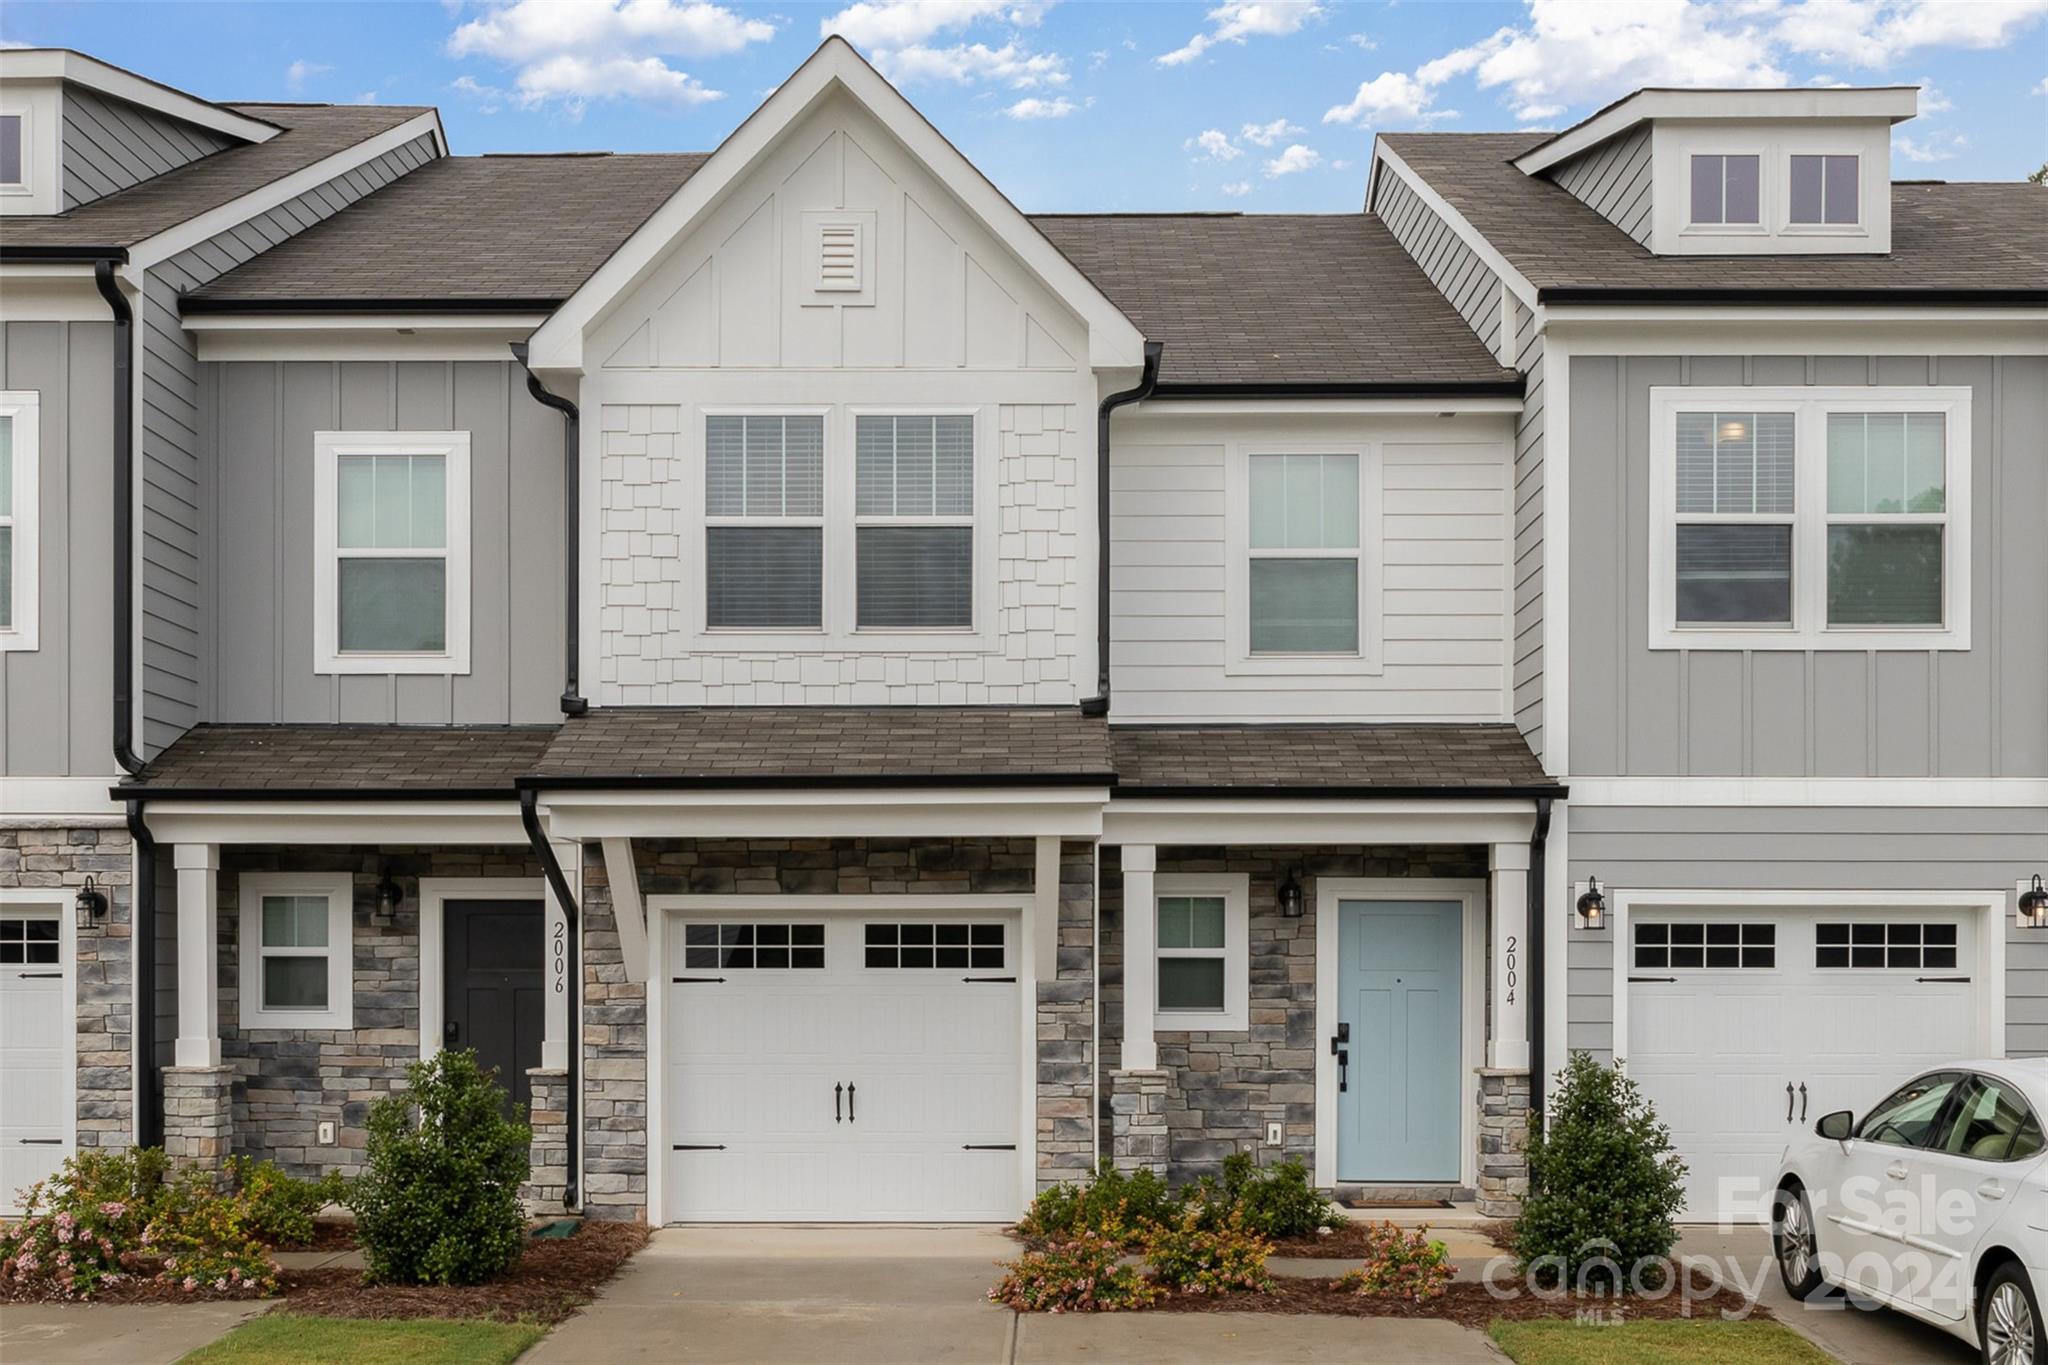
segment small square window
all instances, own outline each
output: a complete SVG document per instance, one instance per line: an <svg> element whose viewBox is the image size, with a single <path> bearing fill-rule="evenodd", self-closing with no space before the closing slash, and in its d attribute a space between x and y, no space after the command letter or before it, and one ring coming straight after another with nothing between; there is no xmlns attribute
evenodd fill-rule
<svg viewBox="0 0 2048 1365"><path fill-rule="evenodd" d="M1690 221L1696 225L1755 225L1760 223L1760 157L1754 154L1732 155L1707 154L1691 157L1691 184Z"/></svg>
<svg viewBox="0 0 2048 1365"><path fill-rule="evenodd" d="M1854 225L1860 222L1858 157L1851 155L1793 155L1790 159L1790 222L1799 225Z"/></svg>

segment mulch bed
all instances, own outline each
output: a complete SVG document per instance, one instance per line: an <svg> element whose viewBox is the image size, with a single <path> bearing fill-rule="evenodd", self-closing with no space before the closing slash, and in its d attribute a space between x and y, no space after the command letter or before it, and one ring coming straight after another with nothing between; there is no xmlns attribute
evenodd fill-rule
<svg viewBox="0 0 2048 1365"><path fill-rule="evenodd" d="M1327 1280L1276 1276L1276 1290L1265 1294L1244 1292L1220 1295L1173 1295L1160 1299L1147 1311L1204 1313L1241 1312L1448 1320L1483 1332L1493 1320L1572 1319L1583 1313L1626 1319L1716 1318L1723 1312L1759 1320L1771 1317L1767 1308L1751 1303L1737 1291L1698 1284L1690 1301L1676 1291L1659 1298L1581 1296L1574 1294L1538 1298L1516 1282L1513 1297L1498 1297L1479 1282L1454 1283L1438 1298L1419 1304L1405 1300L1361 1297Z"/></svg>

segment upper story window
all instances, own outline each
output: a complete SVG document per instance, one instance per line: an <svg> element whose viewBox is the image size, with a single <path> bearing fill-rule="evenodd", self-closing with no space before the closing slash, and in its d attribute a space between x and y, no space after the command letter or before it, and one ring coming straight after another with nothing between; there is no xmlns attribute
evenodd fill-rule
<svg viewBox="0 0 2048 1365"><path fill-rule="evenodd" d="M961 629L971 626L973 590L974 420L970 413L914 416L856 416L856 620L858 629Z"/></svg>
<svg viewBox="0 0 2048 1365"><path fill-rule="evenodd" d="M1690 223L1702 226L1759 226L1761 222L1760 170L1761 156L1754 154L1694 154L1690 160Z"/></svg>
<svg viewBox="0 0 2048 1365"><path fill-rule="evenodd" d="M36 649L39 616L38 489L39 441L39 395L32 391L0 392L0 651Z"/></svg>
<svg viewBox="0 0 2048 1365"><path fill-rule="evenodd" d="M1254 454L1249 456L1249 645L1254 654L1357 654L1360 636L1359 456L1348 454Z"/></svg>
<svg viewBox="0 0 2048 1365"><path fill-rule="evenodd" d="M1968 389L1659 389L1653 390L1651 644L1659 648L1969 648Z"/></svg>
<svg viewBox="0 0 2048 1365"><path fill-rule="evenodd" d="M1789 222L1794 225L1829 225L1852 226L1860 222L1858 157L1852 154L1792 154L1789 159Z"/></svg>
<svg viewBox="0 0 2048 1365"><path fill-rule="evenodd" d="M316 434L316 672L464 674L469 668L469 433L322 432Z"/></svg>
<svg viewBox="0 0 2048 1365"><path fill-rule="evenodd" d="M706 624L710 629L817 630L823 626L824 494L824 423L821 414L712 416L706 418Z"/></svg>
<svg viewBox="0 0 2048 1365"><path fill-rule="evenodd" d="M19 113L0 113L0 187L19 187L26 185L24 132L25 128L25 116Z"/></svg>

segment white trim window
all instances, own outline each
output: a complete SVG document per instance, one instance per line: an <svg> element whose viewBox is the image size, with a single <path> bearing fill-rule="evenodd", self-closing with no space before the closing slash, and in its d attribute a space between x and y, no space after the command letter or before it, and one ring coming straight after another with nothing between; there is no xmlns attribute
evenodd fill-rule
<svg viewBox="0 0 2048 1365"><path fill-rule="evenodd" d="M1689 161L1689 224L1694 227L1717 227L1761 229L1763 222L1761 192L1761 154L1757 152L1737 153L1694 153Z"/></svg>
<svg viewBox="0 0 2048 1365"><path fill-rule="evenodd" d="M855 414L855 625L857 630L959 631L972 629L975 577L975 415L971 412L901 414Z"/></svg>
<svg viewBox="0 0 2048 1365"><path fill-rule="evenodd" d="M1155 1029L1175 1031L1235 1031L1249 1028L1248 960L1249 880L1247 874L1158 874L1154 879L1156 950Z"/></svg>
<svg viewBox="0 0 2048 1365"><path fill-rule="evenodd" d="M315 669L322 674L467 674L470 670L470 433L452 432L316 432L315 437Z"/></svg>
<svg viewBox="0 0 2048 1365"><path fill-rule="evenodd" d="M1376 449L1303 446L1232 449L1229 463L1228 530L1232 581L1226 595L1230 646L1226 672L1269 675L1375 672L1380 664L1380 458Z"/></svg>
<svg viewBox="0 0 2048 1365"><path fill-rule="evenodd" d="M0 111L0 193L25 193L30 188L27 169L29 112L25 109L11 110Z"/></svg>
<svg viewBox="0 0 2048 1365"><path fill-rule="evenodd" d="M0 652L36 650L39 636L39 393L32 391L0 391Z"/></svg>
<svg viewBox="0 0 2048 1365"><path fill-rule="evenodd" d="M705 415L705 625L709 631L818 632L824 627L825 492L824 415L818 412L711 414Z"/></svg>
<svg viewBox="0 0 2048 1365"><path fill-rule="evenodd" d="M1653 648L1809 649L1816 648L1968 649L1970 643L1970 390L1963 388L1658 388L1652 389L1650 643Z"/></svg>
<svg viewBox="0 0 2048 1365"><path fill-rule="evenodd" d="M1787 202L1788 224L1794 227L1853 228L1861 224L1860 189L1860 158L1854 153L1817 153L1795 152L1788 156L1787 179Z"/></svg>
<svg viewBox="0 0 2048 1365"><path fill-rule="evenodd" d="M239 882L239 1016L242 1029L350 1029L353 1025L352 992L353 877L345 873L244 874Z"/></svg>

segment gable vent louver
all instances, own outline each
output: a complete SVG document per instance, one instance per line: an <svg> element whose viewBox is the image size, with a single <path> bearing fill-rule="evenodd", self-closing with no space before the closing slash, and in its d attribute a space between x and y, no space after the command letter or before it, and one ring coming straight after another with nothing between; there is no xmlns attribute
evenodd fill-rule
<svg viewBox="0 0 2048 1365"><path fill-rule="evenodd" d="M863 289L862 272L862 225L857 222L825 222L818 225L817 254L817 289L822 292L858 292Z"/></svg>

